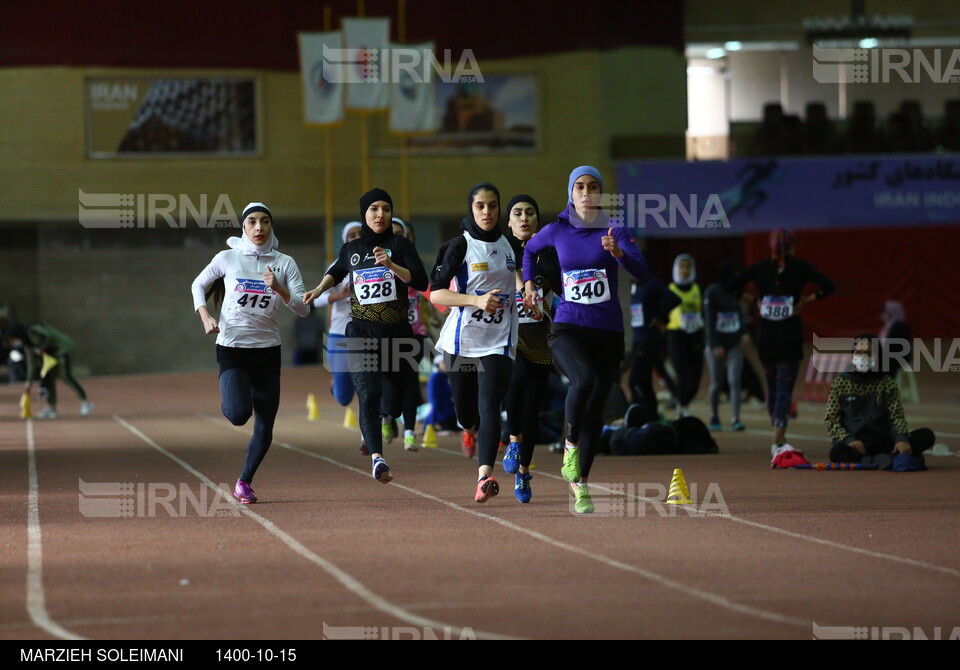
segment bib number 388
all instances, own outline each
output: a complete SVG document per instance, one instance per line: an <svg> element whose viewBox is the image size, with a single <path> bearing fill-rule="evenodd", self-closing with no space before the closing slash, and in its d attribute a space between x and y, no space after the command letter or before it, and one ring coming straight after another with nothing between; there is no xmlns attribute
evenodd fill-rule
<svg viewBox="0 0 960 670"><path fill-rule="evenodd" d="M761 301L760 310L760 316L765 319L775 321L785 320L793 315L793 300L792 296L764 296Z"/></svg>

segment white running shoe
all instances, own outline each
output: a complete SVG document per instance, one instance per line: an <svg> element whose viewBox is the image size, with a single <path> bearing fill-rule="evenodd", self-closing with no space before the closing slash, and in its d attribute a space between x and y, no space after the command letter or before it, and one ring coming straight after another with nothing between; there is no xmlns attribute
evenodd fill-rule
<svg viewBox="0 0 960 670"><path fill-rule="evenodd" d="M776 458L778 456L782 453L795 450L795 447L787 443L782 444L784 445L771 444L771 454L772 458Z"/></svg>
<svg viewBox="0 0 960 670"><path fill-rule="evenodd" d="M58 415L56 411L48 407L37 414L37 419L56 419Z"/></svg>
<svg viewBox="0 0 960 670"><path fill-rule="evenodd" d="M95 405L89 401L81 402L80 412L81 416L87 416L92 413Z"/></svg>

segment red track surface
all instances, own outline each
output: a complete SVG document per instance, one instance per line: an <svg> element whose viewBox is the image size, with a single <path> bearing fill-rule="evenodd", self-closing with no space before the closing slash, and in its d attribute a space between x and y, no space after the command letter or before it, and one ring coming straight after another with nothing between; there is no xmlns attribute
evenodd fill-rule
<svg viewBox="0 0 960 670"><path fill-rule="evenodd" d="M220 415L216 373L86 379L96 411L80 419L76 400L64 386L59 420L19 420L15 385L0 389L0 455L2 527L0 586L0 639L48 642L72 636L94 640L298 640L342 636L388 637L413 630L425 637L716 639L812 639L817 627L867 628L867 636L900 627L913 636L957 635L960 617L960 458L928 456L926 473L770 471L768 430L760 407L745 410L746 434L718 433L719 456L598 457L591 476L596 515L574 516L566 484L559 478L560 456L537 447L531 504L521 505L512 496L512 477L498 469L501 495L482 506L473 502L477 463L461 456L457 436L440 437L440 447L407 454L396 441L384 450L397 479L386 487L370 478L369 459L358 454L359 432L342 428L343 411L327 392L330 376L320 368L285 369L275 441L253 484L260 502L243 508L205 491L206 504L196 505L206 481L232 486L241 468L250 427L234 428ZM921 395L940 400L907 407L911 427L930 426L954 451L960 446L956 383L944 372L922 381ZM815 461L827 459L821 406L801 402L800 417L789 429L789 440ZM679 509L661 505L675 468L682 468L697 505ZM133 487L95 499L80 494L80 483L128 483ZM39 515L30 517L31 458L35 458ZM320 400L320 421L308 422L304 402L309 391ZM122 507L128 516L94 516Z"/></svg>

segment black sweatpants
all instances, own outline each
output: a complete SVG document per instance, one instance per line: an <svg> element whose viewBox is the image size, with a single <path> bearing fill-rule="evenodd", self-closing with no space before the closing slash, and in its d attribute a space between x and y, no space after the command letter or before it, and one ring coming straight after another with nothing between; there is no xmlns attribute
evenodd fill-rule
<svg viewBox="0 0 960 670"><path fill-rule="evenodd" d="M648 422L658 420L658 404L653 382L653 371L664 352L664 341L659 338L650 338L643 341L635 341L633 351L629 379L629 385L631 393L631 403L640 406L643 419L641 425Z"/></svg>
<svg viewBox="0 0 960 670"><path fill-rule="evenodd" d="M85 391L73 374L71 355L66 353L60 354L50 353L58 358L58 364L51 369L40 381L41 392L50 406L55 409L57 405L57 379L62 375L63 380L71 387L81 401L86 401L87 397Z"/></svg>
<svg viewBox="0 0 960 670"><path fill-rule="evenodd" d="M921 455L924 451L932 447L935 442L935 435L931 429L922 428L911 431L909 435L909 442L911 446L911 454L916 457ZM831 462L850 462L859 463L864 455L839 440L834 440L833 445L830 450L829 457ZM885 435L885 439L875 442L864 443L868 456L892 453L894 445L892 438Z"/></svg>
<svg viewBox="0 0 960 670"><path fill-rule="evenodd" d="M704 364L704 334L702 330L695 333L687 333L680 330L670 330L667 334L669 357L676 376L677 395L677 402L682 407L687 407L696 396L699 390Z"/></svg>
<svg viewBox="0 0 960 670"><path fill-rule="evenodd" d="M345 346L351 379L358 398L359 410L358 422L367 448L371 454L382 453L383 445L380 412L396 417L401 415L403 407L404 383L407 378L409 368L413 365L411 343L413 339L408 323L394 326L367 322L354 319L347 324Z"/></svg>

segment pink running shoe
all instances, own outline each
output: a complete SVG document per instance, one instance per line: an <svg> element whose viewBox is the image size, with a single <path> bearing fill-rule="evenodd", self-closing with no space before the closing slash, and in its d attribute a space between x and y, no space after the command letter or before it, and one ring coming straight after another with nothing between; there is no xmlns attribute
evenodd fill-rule
<svg viewBox="0 0 960 670"><path fill-rule="evenodd" d="M474 456L476 448L476 434L464 430L462 433L462 449L465 456L471 458Z"/></svg>
<svg viewBox="0 0 960 670"><path fill-rule="evenodd" d="M234 497L242 504L249 504L257 502L257 498L249 483L243 481L238 479L233 493Z"/></svg>

